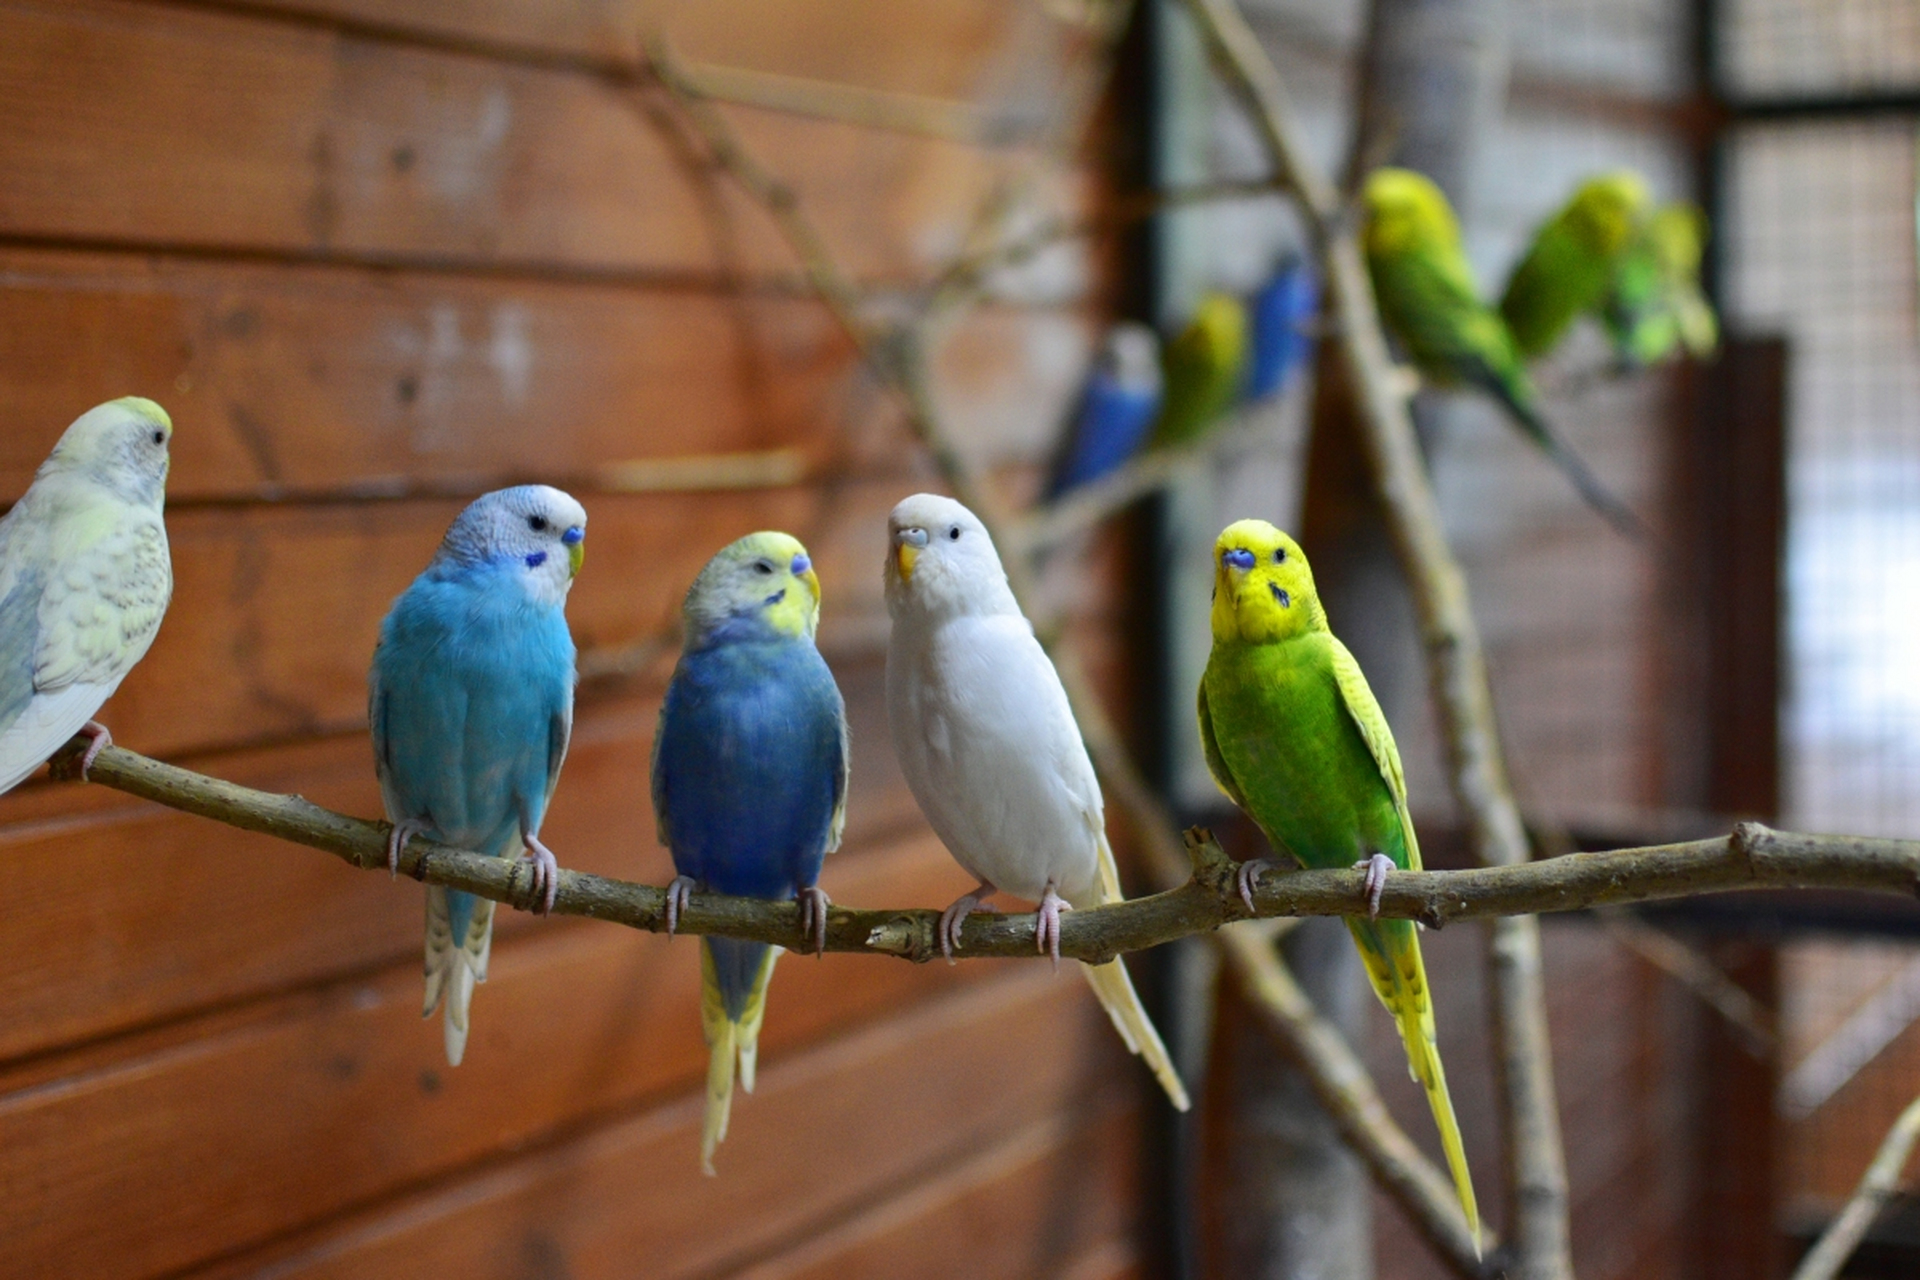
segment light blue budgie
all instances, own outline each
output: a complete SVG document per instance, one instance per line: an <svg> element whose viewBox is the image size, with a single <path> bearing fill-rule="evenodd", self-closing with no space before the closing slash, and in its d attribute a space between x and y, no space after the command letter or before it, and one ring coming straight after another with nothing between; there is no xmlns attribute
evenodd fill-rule
<svg viewBox="0 0 1920 1280"><path fill-rule="evenodd" d="M172 427L166 411L150 400L126 396L89 410L69 426L25 493L0 521L0 794L15 787L78 732L92 738L81 765L82 774L112 739L92 718L153 642L170 599L172 582L169 548L162 515Z"/></svg>
<svg viewBox="0 0 1920 1280"><path fill-rule="evenodd" d="M569 588L583 561L586 512L570 495L546 486L528 485L487 493L455 519L430 565L397 600L383 623L369 678L369 713L377 771L392 832L388 851L391 870L407 840L419 834L455 847L500 857L526 856L531 863L535 891L550 910L557 885L557 861L537 836L570 740L576 653L563 612ZM449 1062L458 1066L464 1054L473 986L487 977L494 903L431 885L426 888L425 1017L445 998L445 1048Z"/></svg>
<svg viewBox="0 0 1920 1280"><path fill-rule="evenodd" d="M1313 329L1319 314L1320 292L1317 272L1306 258L1291 254L1281 260L1270 277L1253 296L1248 305L1251 327L1251 355L1243 395L1248 402L1256 402L1283 392L1311 361L1316 343Z"/></svg>
<svg viewBox="0 0 1920 1280"><path fill-rule="evenodd" d="M1160 410L1162 394L1159 341L1151 327L1128 321L1110 329L1103 351L1088 376L1074 424L1072 437L1046 494L1053 499L1077 486L1088 484L1119 468L1139 449Z"/></svg>
<svg viewBox="0 0 1920 1280"><path fill-rule="evenodd" d="M685 646L666 692L653 747L652 791L660 842L670 848L678 874L667 891L670 932L693 889L782 901L799 898L805 927L824 949L828 897L817 885L825 853L840 845L849 768L848 733L842 697L814 642L821 594L805 548L784 532L758 532L726 546L710 560L689 590L683 609ZM760 943L713 937L702 943L703 1027L710 1051L701 1162L711 1176L713 1151L727 1131L736 1059L742 1088L751 1093L768 982L779 950Z"/></svg>

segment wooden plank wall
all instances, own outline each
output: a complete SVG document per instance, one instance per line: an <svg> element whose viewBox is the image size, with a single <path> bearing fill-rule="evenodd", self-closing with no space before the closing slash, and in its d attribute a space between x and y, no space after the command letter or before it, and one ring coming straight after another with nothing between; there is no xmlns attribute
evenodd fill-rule
<svg viewBox="0 0 1920 1280"><path fill-rule="evenodd" d="M788 527L812 545L827 590L822 639L849 698L856 745L849 839L823 881L838 900L867 904L943 904L968 884L923 827L890 759L881 698L883 512L930 478L826 314L791 288L796 268L767 219L694 161L654 93L626 82L645 33L664 29L693 59L977 104L1043 121L1074 106L1088 60L1086 35L1036 5L862 0L590 0L586 2L7 0L0 26L0 502L16 497L66 422L102 398L140 392L166 404L178 427L169 512L178 588L159 641L104 714L123 745L360 814L379 812L363 722L364 674L379 619L468 495L532 477L573 485L591 510L590 554L569 611L584 650L655 633L708 553L753 527ZM696 1170L705 1051L696 1024L696 948L596 925L504 915L465 1066L446 1068L437 1025L419 1020L420 888L105 792L37 781L0 800L0 865L19 890L0 900L0 1232L9 1276L593 1276L941 1274L1107 1277L1134 1273L1140 1082L1077 978L1028 965L925 968L840 958L785 961L767 1020L759 1094L738 1102L716 1180ZM963 244L981 199L1012 179L1055 209L1091 200L1097 176L1031 138L976 145L728 107L744 137L788 174L849 266L866 282L909 287ZM1088 345L1097 271L1071 257L1046 305L989 307L946 336L939 385L980 461L1015 470L1042 455ZM588 698L546 834L566 866L663 883L645 779L661 670ZM595 478L622 460L779 448L799 450L808 479L750 493L616 492ZM1110 565L1076 595L1083 633L1114 654Z"/></svg>

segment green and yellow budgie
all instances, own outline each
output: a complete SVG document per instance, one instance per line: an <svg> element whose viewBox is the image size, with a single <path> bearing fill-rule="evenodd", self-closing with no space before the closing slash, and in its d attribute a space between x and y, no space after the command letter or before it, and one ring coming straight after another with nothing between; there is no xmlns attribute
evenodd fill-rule
<svg viewBox="0 0 1920 1280"><path fill-rule="evenodd" d="M1479 1241L1477 1208L1463 1146L1438 1052L1431 999L1413 922L1374 916L1389 871L1421 869L1419 848L1409 813L1401 762L1390 728L1354 657L1330 631L1307 562L1293 539L1263 520L1241 520L1226 528L1216 542L1211 654L1198 695L1199 731L1210 770L1221 789L1262 828L1275 850L1310 868L1365 867L1368 915L1347 920L1376 993L1396 1022L1407 1051L1411 1074L1427 1094L1470 1233ZM1274 865L1263 860L1242 865L1240 884L1250 908L1257 875Z"/></svg>
<svg viewBox="0 0 1920 1280"><path fill-rule="evenodd" d="M1381 318L1423 377L1440 386L1471 386L1494 396L1524 433L1556 463L1586 501L1623 533L1638 537L1644 530L1633 512L1609 492L1544 419L1519 352L1502 316L1480 299L1463 246L1459 225L1445 195L1429 178L1409 170L1384 167L1370 175L1363 194L1367 217L1362 241Z"/></svg>
<svg viewBox="0 0 1920 1280"><path fill-rule="evenodd" d="M1187 325L1165 346L1162 357L1164 400L1149 443L1154 447L1178 446L1197 440L1227 415L1240 393L1250 356L1250 328L1246 305L1233 295L1215 291L1202 297Z"/></svg>
<svg viewBox="0 0 1920 1280"><path fill-rule="evenodd" d="M1660 207L1644 223L1618 263L1609 290L1597 308L1614 345L1617 359L1628 369L1660 363L1684 350L1697 359L1712 354L1718 344L1718 326L1714 311L1700 288L1699 274L1708 227L1704 213L1691 203L1677 202Z"/></svg>
<svg viewBox="0 0 1920 1280"><path fill-rule="evenodd" d="M1646 219L1650 199L1644 180L1629 170L1598 174L1581 184L1567 203L1538 228L1529 249L1511 274L1499 308L1522 358L1535 360L1552 349L1579 315L1599 308L1612 286L1616 269Z"/></svg>

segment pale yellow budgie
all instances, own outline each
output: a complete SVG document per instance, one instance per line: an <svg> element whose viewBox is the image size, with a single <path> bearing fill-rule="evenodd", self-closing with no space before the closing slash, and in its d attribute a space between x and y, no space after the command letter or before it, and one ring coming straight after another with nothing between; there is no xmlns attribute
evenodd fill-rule
<svg viewBox="0 0 1920 1280"><path fill-rule="evenodd" d="M93 716L149 649L171 597L172 575L163 511L172 426L166 411L148 399L126 397L95 407L70 424L26 492L0 522L0 793L15 787L78 732L93 738L82 763L83 773L111 738Z"/></svg>

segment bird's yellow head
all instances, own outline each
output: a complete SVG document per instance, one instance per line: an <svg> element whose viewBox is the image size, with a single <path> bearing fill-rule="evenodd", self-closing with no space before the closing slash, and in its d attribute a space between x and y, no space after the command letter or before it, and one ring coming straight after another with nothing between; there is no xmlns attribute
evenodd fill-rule
<svg viewBox="0 0 1920 1280"><path fill-rule="evenodd" d="M1248 345L1248 320L1246 308L1239 300L1224 292L1210 291L1201 298L1188 325L1174 341L1181 347L1192 349L1188 352L1209 367L1229 365L1240 357Z"/></svg>
<svg viewBox="0 0 1920 1280"><path fill-rule="evenodd" d="M796 637L811 640L817 630L821 597L820 584L804 545L785 532L763 531L745 536L721 549L704 567L687 594L683 610L690 650L721 641Z"/></svg>
<svg viewBox="0 0 1920 1280"><path fill-rule="evenodd" d="M1568 224L1597 255L1612 256L1626 248L1642 221L1650 204L1650 195L1643 179L1629 169L1598 175L1582 184L1570 201L1564 214Z"/></svg>
<svg viewBox="0 0 1920 1280"><path fill-rule="evenodd" d="M1366 180L1363 197L1366 213L1364 248L1369 256L1390 256L1437 247L1458 245L1462 239L1458 221L1444 193L1429 177L1411 170L1390 167L1376 170Z"/></svg>
<svg viewBox="0 0 1920 1280"><path fill-rule="evenodd" d="M1326 628L1327 624L1306 558L1292 538L1265 520L1247 519L1230 524L1218 537L1214 551L1215 580L1211 618L1214 640L1266 644Z"/></svg>
<svg viewBox="0 0 1920 1280"><path fill-rule="evenodd" d="M170 467L170 443L174 428L166 411L158 404L142 397L130 396L103 403L82 415L69 426L42 467L41 473L64 471L81 474L132 501L160 502Z"/></svg>

